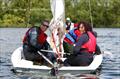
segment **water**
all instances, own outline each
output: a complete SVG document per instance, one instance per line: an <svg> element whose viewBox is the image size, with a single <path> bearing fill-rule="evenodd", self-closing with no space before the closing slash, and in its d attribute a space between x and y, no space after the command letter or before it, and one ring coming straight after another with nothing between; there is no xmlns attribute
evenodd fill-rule
<svg viewBox="0 0 120 79"><path fill-rule="evenodd" d="M16 74L10 71L12 68L12 66L10 58L13 51L17 48L22 45L22 39L24 35L27 30L26 28L0 28L0 79L51 79L55 78L62 79L78 79L82 78L81 75L77 76L71 75L69 73L62 76L54 77L48 76L44 76L39 74L25 73L18 73ZM97 31L98 35L97 41L99 46L100 46L102 51L108 51L112 53L113 54L105 54L104 60L102 65L102 69L100 75L97 77L100 79L120 79L120 54L119 56L120 50L120 29L116 28L112 29L114 28L96 28L95 31ZM95 79L95 75L90 74L89 73L88 78L92 77L92 79ZM86 73L85 75L87 75Z"/></svg>

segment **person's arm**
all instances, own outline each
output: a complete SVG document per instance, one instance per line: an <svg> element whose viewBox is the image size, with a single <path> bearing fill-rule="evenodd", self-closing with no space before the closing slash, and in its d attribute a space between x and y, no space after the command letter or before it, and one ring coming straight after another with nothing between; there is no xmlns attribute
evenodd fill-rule
<svg viewBox="0 0 120 79"><path fill-rule="evenodd" d="M94 31L92 32L95 37L97 38L97 33L98 32Z"/></svg>
<svg viewBox="0 0 120 79"><path fill-rule="evenodd" d="M48 42L46 41L48 40L46 40L43 45L42 49L47 50L51 49L50 48L50 46Z"/></svg>
<svg viewBox="0 0 120 79"><path fill-rule="evenodd" d="M76 54L80 52L81 46L89 40L89 38L87 34L85 33L86 34L82 34L79 38L77 42L76 41L75 45L73 49L73 53Z"/></svg>
<svg viewBox="0 0 120 79"><path fill-rule="evenodd" d="M97 54L97 55L101 54L101 52L100 47L96 44L95 54ZM93 31L94 36L97 38L97 32L95 31Z"/></svg>
<svg viewBox="0 0 120 79"><path fill-rule="evenodd" d="M101 51L99 46L97 44L96 47L95 54L99 55L100 53L101 55Z"/></svg>
<svg viewBox="0 0 120 79"><path fill-rule="evenodd" d="M37 43L37 33L36 28L32 28L29 32L29 44L35 47Z"/></svg>
<svg viewBox="0 0 120 79"><path fill-rule="evenodd" d="M29 41L30 45L36 48L37 49L41 49L42 45L38 44L37 39L38 33L37 35L38 31L37 33L37 28L32 28L29 32Z"/></svg>

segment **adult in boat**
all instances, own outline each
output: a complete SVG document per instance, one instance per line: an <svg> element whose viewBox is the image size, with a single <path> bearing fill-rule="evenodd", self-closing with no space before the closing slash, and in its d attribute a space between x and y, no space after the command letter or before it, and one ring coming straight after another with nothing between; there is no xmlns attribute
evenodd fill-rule
<svg viewBox="0 0 120 79"><path fill-rule="evenodd" d="M95 51L96 52L99 54L98 52L101 52L99 48L96 43L96 36L92 29L92 27L90 26L91 25L85 22L79 22L77 29L78 32L79 30L80 34L77 38L77 41L72 45L74 45L73 48L73 54L72 54L64 61L64 65L67 66L69 65L74 66L88 66L93 60L93 56Z"/></svg>
<svg viewBox="0 0 120 79"><path fill-rule="evenodd" d="M49 21L48 20L44 20L41 24L40 27L34 26L29 29L26 33L23 40L23 53L26 60L29 60L35 62L39 62L43 63L44 61L44 60L38 53L39 50L40 52L42 48L43 49L48 50L49 46L49 44L46 39L47 39L47 35L44 33L47 29L49 26ZM56 58L55 57L54 54L49 52L50 53L44 52L42 52L46 57L52 61Z"/></svg>

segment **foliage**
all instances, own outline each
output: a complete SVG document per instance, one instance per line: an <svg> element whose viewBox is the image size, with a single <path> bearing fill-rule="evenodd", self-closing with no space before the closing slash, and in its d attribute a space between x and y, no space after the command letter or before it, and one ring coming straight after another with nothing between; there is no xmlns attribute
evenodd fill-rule
<svg viewBox="0 0 120 79"><path fill-rule="evenodd" d="M120 11L119 7L120 3L120 0L68 0L64 0L65 2L65 15L66 17L70 17L73 22L78 22L82 20L86 21L91 23L91 18L89 17L92 16L92 19L94 27L120 27ZM40 24L40 22L44 19L46 19L51 20L52 16L51 10L50 7L50 0L0 0L0 27L27 27L31 25L29 24ZM90 1L90 6L92 7L90 7L89 6L89 1ZM90 11L91 12L91 15L90 15ZM91 8L91 11L90 10L90 9Z"/></svg>
<svg viewBox="0 0 120 79"><path fill-rule="evenodd" d="M24 18L21 18L17 16L10 14L6 14L3 16L3 20L0 20L1 27L2 26L7 26L5 27L11 26L12 27L13 26L18 27L18 24L20 26L24 25Z"/></svg>

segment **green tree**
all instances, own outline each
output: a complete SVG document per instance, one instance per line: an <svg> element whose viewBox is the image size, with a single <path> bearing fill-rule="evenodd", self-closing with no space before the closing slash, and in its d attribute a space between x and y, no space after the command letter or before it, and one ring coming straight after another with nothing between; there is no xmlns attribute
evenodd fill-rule
<svg viewBox="0 0 120 79"><path fill-rule="evenodd" d="M70 17L73 22L78 22L84 20L82 21L86 21L90 23L91 23L91 17L89 16L92 16L92 19L94 27L120 27L120 11L119 7L120 3L120 0L69 0L65 0L65 15L66 17ZM12 26L19 27L25 27L30 26L30 23L38 24L44 19L46 19L51 20L52 16L50 4L50 0L0 0L0 27L14 27ZM88 5L91 4L90 6ZM91 7L91 12L90 10ZM88 2L90 1L90 3Z"/></svg>

